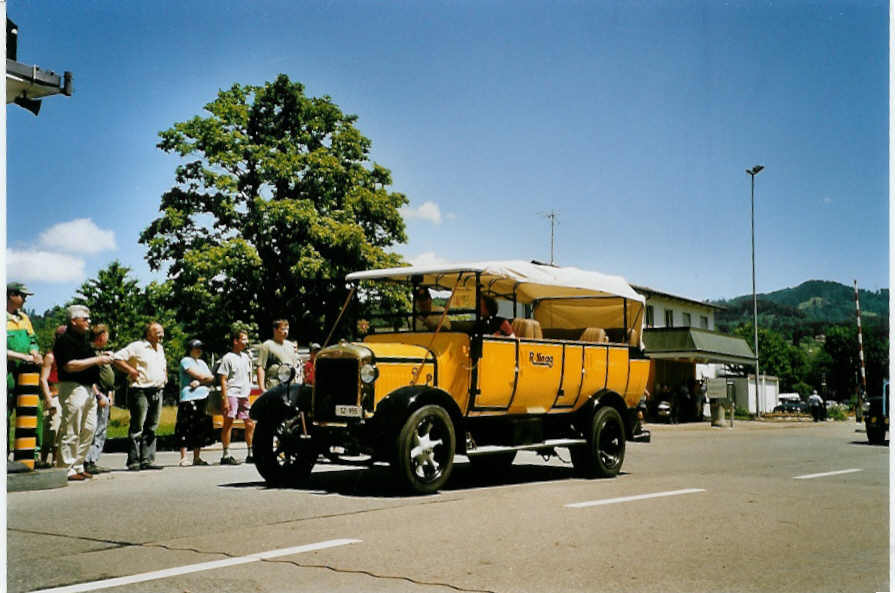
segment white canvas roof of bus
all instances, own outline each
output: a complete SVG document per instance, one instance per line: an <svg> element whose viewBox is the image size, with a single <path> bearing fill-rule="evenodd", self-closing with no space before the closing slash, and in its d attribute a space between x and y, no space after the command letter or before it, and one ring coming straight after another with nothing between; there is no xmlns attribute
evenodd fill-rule
<svg viewBox="0 0 895 593"><path fill-rule="evenodd" d="M643 304L646 300L632 288L624 278L571 267L559 267L518 260L471 262L421 266L413 266L356 272L350 274L345 278L349 281L390 279L409 282L413 276L421 276L423 285L437 285L451 289L462 273L464 285L474 279L474 274L479 273L486 288L498 293L511 294L514 288L523 302L546 298L593 296L612 296L625 298Z"/></svg>

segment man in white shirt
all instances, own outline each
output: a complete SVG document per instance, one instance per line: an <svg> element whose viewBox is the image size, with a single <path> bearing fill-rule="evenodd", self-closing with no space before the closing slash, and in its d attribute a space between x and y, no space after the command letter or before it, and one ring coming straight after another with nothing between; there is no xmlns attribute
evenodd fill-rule
<svg viewBox="0 0 895 593"><path fill-rule="evenodd" d="M249 417L249 398L252 387L251 368L252 364L251 359L245 351L248 345L248 334L244 331L235 331L231 337L231 351L224 355L217 372L221 387L221 395L223 422L221 436L223 451L220 463L224 465L236 465L240 463L230 453L229 448L233 423L236 418L242 419L245 426L245 439L248 450L248 455L245 461L249 463L254 461L252 454L252 442L254 423Z"/></svg>
<svg viewBox="0 0 895 593"><path fill-rule="evenodd" d="M144 469L160 470L162 466L155 464L156 440L156 432L159 424L162 406L163 388L167 381L167 366L164 350L161 343L164 337L164 328L157 322L152 322L147 326L144 339L130 343L113 355L113 365L128 375L129 386L127 400L130 416L127 469L133 471Z"/></svg>

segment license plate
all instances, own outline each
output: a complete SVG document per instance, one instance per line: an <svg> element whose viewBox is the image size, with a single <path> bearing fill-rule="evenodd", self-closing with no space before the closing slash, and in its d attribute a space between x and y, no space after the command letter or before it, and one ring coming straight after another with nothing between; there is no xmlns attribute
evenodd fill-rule
<svg viewBox="0 0 895 593"><path fill-rule="evenodd" d="M342 405L336 405L335 410L336 416L358 418L362 417L362 409L360 406Z"/></svg>

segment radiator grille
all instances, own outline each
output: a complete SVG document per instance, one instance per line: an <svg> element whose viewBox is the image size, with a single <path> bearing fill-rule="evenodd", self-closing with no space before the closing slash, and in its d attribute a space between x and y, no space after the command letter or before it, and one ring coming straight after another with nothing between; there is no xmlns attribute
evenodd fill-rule
<svg viewBox="0 0 895 593"><path fill-rule="evenodd" d="M315 371L314 416L317 421L329 421L336 420L335 405L358 405L359 381L359 363L357 359L339 359L319 358L316 360Z"/></svg>

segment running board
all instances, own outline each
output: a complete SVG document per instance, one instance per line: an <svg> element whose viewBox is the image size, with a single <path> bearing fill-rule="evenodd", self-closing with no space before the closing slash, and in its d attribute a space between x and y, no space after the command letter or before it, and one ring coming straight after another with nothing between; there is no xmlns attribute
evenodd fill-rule
<svg viewBox="0 0 895 593"><path fill-rule="evenodd" d="M515 451L532 450L536 451L548 449L552 449L555 447L567 447L587 444L586 439L551 439L538 443L514 446L487 445L477 446L473 449L467 449L466 454L469 457Z"/></svg>

